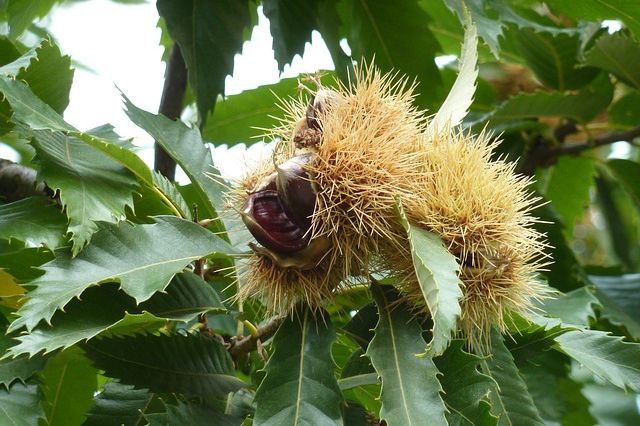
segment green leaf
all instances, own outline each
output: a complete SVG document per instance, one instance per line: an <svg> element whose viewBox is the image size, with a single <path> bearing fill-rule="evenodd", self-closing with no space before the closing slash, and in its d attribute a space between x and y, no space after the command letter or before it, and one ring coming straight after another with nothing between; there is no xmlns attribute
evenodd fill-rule
<svg viewBox="0 0 640 426"><path fill-rule="evenodd" d="M25 31L39 18L43 17L48 14L55 4L61 0L12 0L8 2L7 10L7 20L10 28L9 35L11 39L16 39Z"/></svg>
<svg viewBox="0 0 640 426"><path fill-rule="evenodd" d="M180 425L199 426L208 426L212 425L219 426L238 426L242 423L242 419L226 415L207 406L200 404L178 401L177 405L165 403L165 413L158 413L148 414L144 416L150 426Z"/></svg>
<svg viewBox="0 0 640 426"><path fill-rule="evenodd" d="M624 33L619 32L611 35L604 35L598 38L593 48L588 51L584 57L583 64L603 69L613 74L626 83L640 90L640 44Z"/></svg>
<svg viewBox="0 0 640 426"><path fill-rule="evenodd" d="M0 240L0 267L15 278L19 282L26 282L32 280L43 274L37 267L53 259L54 255L51 251L43 247L33 248L24 248L23 244L8 243L5 241Z"/></svg>
<svg viewBox="0 0 640 426"><path fill-rule="evenodd" d="M230 146L240 143L251 144L258 137L263 135L266 129L272 128L278 124L278 117L284 117L282 109L278 107L278 98L284 98L295 95L298 84L298 78L287 78L274 84L261 86L255 89L247 90L235 95L229 96L223 100L218 101L212 118L207 123L203 130L203 139L216 144L226 144Z"/></svg>
<svg viewBox="0 0 640 426"><path fill-rule="evenodd" d="M273 339L273 352L265 368L266 375L256 392L255 400L256 410L254 421L255 425L308 424L342 424L340 405L343 399L334 373L334 366L330 350L335 337L335 331L329 317L323 312L318 311L314 314L308 308L297 311L283 322Z"/></svg>
<svg viewBox="0 0 640 426"><path fill-rule="evenodd" d="M79 349L73 348L60 353L48 360L46 367L41 373L43 401L46 421L49 426L76 424L81 424L85 417L85 411L92 405L94 393L97 389L97 371Z"/></svg>
<svg viewBox="0 0 640 426"><path fill-rule="evenodd" d="M225 186L216 178L208 177L220 175L213 163L211 153L208 147L204 145L200 133L197 129L188 127L180 121L173 121L162 115L156 115L142 110L133 105L128 98L124 97L126 112L131 121L151 135L185 172L193 184L206 209L202 214L210 218L217 218L216 207L221 208L224 204L223 194Z"/></svg>
<svg viewBox="0 0 640 426"><path fill-rule="evenodd" d="M589 83L598 74L598 69L588 68L577 68L581 41L578 34L554 34L535 31L531 29L520 29L517 34L517 40L522 57L541 82L548 87L561 91L578 89Z"/></svg>
<svg viewBox="0 0 640 426"><path fill-rule="evenodd" d="M157 0L157 7L160 14L165 20L167 28L172 38L179 45L188 70L190 85L196 96L196 101L202 124L206 122L207 115L213 108L219 95L224 95L225 77L233 72L234 55L241 53L244 29L250 25L249 0L221 0L213 2L206 0L183 0L178 2L171 0Z"/></svg>
<svg viewBox="0 0 640 426"><path fill-rule="evenodd" d="M590 411L598 421L597 424L602 425L635 425L640 423L640 414L638 410L637 394L624 391L607 384L600 384L590 383L584 386L583 392L590 403Z"/></svg>
<svg viewBox="0 0 640 426"><path fill-rule="evenodd" d="M51 189L60 191L60 199L69 218L69 230L72 234L73 254L77 255L90 240L98 228L97 221L115 222L125 218L125 207L133 205L132 193L137 185L135 179L116 162L74 137L66 136L62 133L45 130L34 130L30 132L35 138L32 144L36 149L38 160L40 164L39 179L44 180Z"/></svg>
<svg viewBox="0 0 640 426"><path fill-rule="evenodd" d="M555 209L562 219L567 237L571 239L575 225L583 215L590 202L590 190L593 186L596 173L595 161L591 158L562 156L558 160L539 181L543 194L553 205Z"/></svg>
<svg viewBox="0 0 640 426"><path fill-rule="evenodd" d="M500 425L517 425L521 426L534 425L540 426L544 424L533 401L525 383L519 373L512 356L504 344L503 339L499 332L494 328L491 334L491 358L481 361L483 372L494 380L498 386L490 393L490 399L492 403L492 414L498 416Z"/></svg>
<svg viewBox="0 0 640 426"><path fill-rule="evenodd" d="M344 3L345 12L341 18L348 18L350 31L347 37L354 59L359 60L363 58L371 61L375 55L375 64L383 71L399 71L420 82L419 91L423 99L427 99L420 104L431 100L440 81L439 72L434 61L435 54L439 49L438 43L428 27L430 16L414 1L389 2L366 0L349 0Z"/></svg>
<svg viewBox="0 0 640 426"><path fill-rule="evenodd" d="M216 338L208 338L201 335L158 335L138 335L130 337L92 340L85 345L88 355L97 367L105 371L105 375L119 379L120 383L133 385L139 388L147 388L154 392L175 392L203 396L216 394L220 395L240 389L246 385L235 376L233 361L223 345Z"/></svg>
<svg viewBox="0 0 640 426"><path fill-rule="evenodd" d="M410 248L416 274L420 287L433 321L432 338L426 350L438 356L443 353L457 328L456 322L461 313L460 302L463 296L461 288L462 283L458 277L459 266L455 258L445 247L439 237L423 229L409 223L400 204L398 202L400 218L409 238Z"/></svg>
<svg viewBox="0 0 640 426"><path fill-rule="evenodd" d="M465 34L460 57L459 73L450 91L434 117L429 123L427 130L427 134L433 134L444 129L448 126L454 127L460 124L466 115L473 101L476 88L476 82L478 74L477 30L468 15L465 24Z"/></svg>
<svg viewBox="0 0 640 426"><path fill-rule="evenodd" d="M232 254L236 252L229 244L197 224L170 216L156 218L155 224L133 225L122 223L118 227L111 225L96 235L92 244L75 259L71 259L63 254L43 267L45 274L31 283L36 288L29 293L29 299L17 313L21 316L11 324L10 330L15 330L23 326L30 330L42 320L49 321L57 309L61 309L74 297L78 296L89 287L105 282L118 281L122 289L139 303L149 298L156 292L164 290L173 276L194 260L216 253Z"/></svg>
<svg viewBox="0 0 640 426"><path fill-rule="evenodd" d="M0 424L16 426L30 426L37 425L39 420L44 418L44 413L39 403L38 385L34 384L30 384L14 383L7 391L4 387L0 387Z"/></svg>
<svg viewBox="0 0 640 426"><path fill-rule="evenodd" d="M589 277L596 286L606 297L610 301L630 317L630 319L640 325L640 274L628 274L616 276L600 276L590 275ZM630 323L628 321L624 321L622 325ZM607 315L607 309L602 313Z"/></svg>
<svg viewBox="0 0 640 426"><path fill-rule="evenodd" d="M60 114L65 110L69 103L69 95L74 75L74 71L71 67L71 57L62 54L59 48L49 40L44 40L35 50L35 56L31 58L27 67L17 74L16 78L27 83L35 95Z"/></svg>
<svg viewBox="0 0 640 426"><path fill-rule="evenodd" d="M609 123L613 126L625 128L629 129L635 127L640 121L640 93L633 91L623 96L611 105L608 115Z"/></svg>
<svg viewBox="0 0 640 426"><path fill-rule="evenodd" d="M492 125L511 122L515 120L539 117L561 117L570 118L584 124L593 119L597 114L606 109L613 97L613 88L608 79L598 78L593 83L574 94L567 93L539 91L531 93L520 93L506 100L491 114L487 117Z"/></svg>
<svg viewBox="0 0 640 426"><path fill-rule="evenodd" d="M612 159L605 163L606 167L618 180L634 202L640 211L640 186L636 183L640 182L640 163L629 160L619 159Z"/></svg>
<svg viewBox="0 0 640 426"><path fill-rule="evenodd" d="M13 359L3 358L5 359L0 359L0 388L4 387L8 388L14 381L18 380L23 383L34 375L37 371L41 370L45 363L46 358L43 356L28 357L24 356ZM0 354L5 354L7 350L11 345L11 339L7 336L0 336Z"/></svg>
<svg viewBox="0 0 640 426"><path fill-rule="evenodd" d="M450 426L463 425L475 426L480 425L497 425L497 419L490 414L490 405L485 401L494 383L491 378L477 371L482 358L464 351L465 341L455 339L442 356L434 359L436 365L442 374L440 380L444 392L443 398L448 411L446 418Z"/></svg>
<svg viewBox="0 0 640 426"><path fill-rule="evenodd" d="M557 348L574 359L589 370L616 386L625 390L630 389L636 392L640 392L640 344L624 342L621 337L609 335L605 332L593 330L576 330L567 332L555 338L557 344Z"/></svg>
<svg viewBox="0 0 640 426"><path fill-rule="evenodd" d="M77 343L102 335L110 336L124 334L130 334L147 330L154 331L165 325L166 321L148 313L138 315L134 300L127 296L114 285L104 285L91 288L82 294L82 300L74 299L65 308L65 312L58 311L51 320L51 325L42 324L37 327L27 334L22 334L16 337L19 343L8 350L6 356L17 356L23 354L32 356L41 352L48 353L60 348L67 348ZM110 303L103 303L106 299Z"/></svg>
<svg viewBox="0 0 640 426"><path fill-rule="evenodd" d="M281 72L284 68L284 65L290 63L296 54L303 55L306 42L311 42L311 33L317 26L316 19L318 12L318 0L313 0L302 2L294 0L263 0L263 13L269 19L271 34L273 38L273 48L278 67Z"/></svg>
<svg viewBox="0 0 640 426"><path fill-rule="evenodd" d="M179 191L175 184L158 172L154 170L153 175L153 184L164 196L164 200L180 213L180 216L188 220L192 220L192 214L190 209L181 193Z"/></svg>
<svg viewBox="0 0 640 426"><path fill-rule="evenodd" d="M586 0L579 2L568 2L565 0L548 0L544 2L550 6L553 11L561 13L575 20L581 19L594 21L598 20L611 19L621 20L635 35L640 40L640 3L634 1L622 0Z"/></svg>
<svg viewBox="0 0 640 426"><path fill-rule="evenodd" d="M31 197L0 206L0 239L16 239L23 242L29 246L38 246L42 244L52 249L59 247L64 241L67 226L66 219L54 202L41 197Z"/></svg>
<svg viewBox="0 0 640 426"><path fill-rule="evenodd" d="M426 344L422 337L422 329L406 307L399 307L396 294L382 286L374 285L371 290L378 306L379 320L374 331L375 335L369 346L367 353L382 381L380 418L391 425L446 425L445 415L446 409L441 396L442 388L437 376L439 372L430 355L416 356L423 352Z"/></svg>
<svg viewBox="0 0 640 426"><path fill-rule="evenodd" d="M95 405L86 413L87 419L84 424L88 426L139 425L143 424L144 416L154 397L154 395L145 389L134 389L133 386L121 384L113 380L106 383L102 392L95 397Z"/></svg>
<svg viewBox="0 0 640 426"><path fill-rule="evenodd" d="M373 330L378 320L378 313L375 304L371 303L360 309L344 327L343 330L350 338L360 345L361 348L365 351L374 335Z"/></svg>
<svg viewBox="0 0 640 426"><path fill-rule="evenodd" d="M474 23L477 27L478 34L489 47L494 56L498 57L499 53L499 39L502 35L502 31L504 23L489 16L484 3L480 0L468 0L463 3L455 0L444 0L444 2L451 10L456 12L461 22L466 22L465 7L466 7Z"/></svg>
<svg viewBox="0 0 640 426"><path fill-rule="evenodd" d="M592 288L588 287L583 287L554 298L546 299L541 303L541 308L546 315L560 319L564 325L572 325L580 327L588 327L591 319L595 319L596 315L593 308L595 306L597 307L601 305L595 296Z"/></svg>
<svg viewBox="0 0 640 426"><path fill-rule="evenodd" d="M10 105L14 113L12 120L20 122L26 125L31 129L36 130L55 129L71 131L78 131L74 127L65 122L63 118L54 110L35 95L27 85L7 77L0 77L0 90Z"/></svg>
<svg viewBox="0 0 640 426"><path fill-rule="evenodd" d="M140 305L140 309L147 311L158 317L187 322L199 314L208 312L219 313L226 312L226 308L218 294L212 286L197 275L191 272L184 272L175 276L165 292L161 293L157 293L151 298Z"/></svg>

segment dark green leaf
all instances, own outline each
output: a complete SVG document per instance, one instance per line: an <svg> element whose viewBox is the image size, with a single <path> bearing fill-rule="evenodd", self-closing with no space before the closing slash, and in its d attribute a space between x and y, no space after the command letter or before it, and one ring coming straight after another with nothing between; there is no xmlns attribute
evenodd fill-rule
<svg viewBox="0 0 640 426"><path fill-rule="evenodd" d="M143 417L154 396L147 389L134 389L134 387L129 385L124 385L112 380L106 384L103 391L95 397L95 405L86 413L87 419L84 426L109 426L118 425L133 426L143 424Z"/></svg>
<svg viewBox="0 0 640 426"><path fill-rule="evenodd" d="M640 3L635 1L623 0L586 0L579 2L568 2L565 0L546 0L545 3L549 5L553 11L559 12L575 20L583 19L588 20L619 19L640 39Z"/></svg>
<svg viewBox="0 0 640 426"><path fill-rule="evenodd" d="M379 397L381 389L380 380L372 365L368 356L366 356L362 348L358 348L352 353L343 366L339 383L341 387L347 384L359 382L356 387L343 391L345 398L358 401L365 409L371 413L379 413L381 406ZM375 320L371 326L371 333L373 338L373 329L377 320L377 313L376 311ZM375 376L375 382L373 381L372 372ZM375 311L375 305L371 305ZM365 381L369 384L364 383Z"/></svg>
<svg viewBox="0 0 640 426"><path fill-rule="evenodd" d="M85 345L88 355L97 367L104 371L107 376L117 378L124 384L131 384L139 388L147 388L154 392L175 392L202 396L216 394L224 394L237 390L244 386L243 382L235 377L233 363L230 356L222 344L217 339L204 337L200 335L158 335L138 335L129 337L93 340Z"/></svg>
<svg viewBox="0 0 640 426"><path fill-rule="evenodd" d="M53 259L54 255L50 250L41 247L37 248L24 248L24 244L18 245L14 243L11 244L0 240L0 267L15 278L20 282L30 281L43 274L37 267Z"/></svg>
<svg viewBox="0 0 640 426"><path fill-rule="evenodd" d="M206 209L205 211L201 211L201 215L211 218L217 218L216 208L221 208L224 204L223 195L224 187L219 179L219 173L214 166L210 151L203 143L200 133L197 129L188 127L180 121L173 121L162 115L157 115L141 110L134 105L125 97L126 114L137 125L150 134L177 163L185 172L192 182Z"/></svg>
<svg viewBox="0 0 640 426"><path fill-rule="evenodd" d="M58 310L51 320L51 325L42 324L37 327L27 334L21 334L15 338L20 342L7 350L7 356L14 356L25 354L32 356L41 352L51 352L60 348L67 348L79 342L87 340L99 335L109 335L130 334L146 330L154 331L166 324L164 320L149 314L137 314L134 300L118 290L116 285L104 285L88 289L82 295L82 300L74 299L66 306L64 312ZM110 303L103 303L106 299Z"/></svg>
<svg viewBox="0 0 640 426"><path fill-rule="evenodd" d="M328 316L320 312L312 313L307 309L297 311L281 325L273 339L273 352L265 368L267 373L256 393L255 399L256 409L254 425L313 424L342 424L340 405L342 398L335 375L330 349L335 337L335 332Z"/></svg>
<svg viewBox="0 0 640 426"><path fill-rule="evenodd" d="M192 217L191 210L184 198L177 188L175 184L158 172L154 171L153 174L153 184L163 195L163 201L171 206L180 213L180 216L191 221Z"/></svg>
<svg viewBox="0 0 640 426"><path fill-rule="evenodd" d="M567 237L571 238L576 223L583 215L586 208L590 203L590 190L593 185L596 172L595 162L592 158L562 156L553 167L552 166L538 182L541 191L552 204L562 219Z"/></svg>
<svg viewBox="0 0 640 426"><path fill-rule="evenodd" d="M258 88L244 91L236 95L232 95L223 100L218 101L213 116L207 123L203 131L204 139L215 144L223 144L234 145L238 143L249 144L257 140L256 137L263 135L265 130L273 127L278 124L277 117L283 117L283 111L278 106L278 98L285 98L295 95L298 82L297 78L281 79L278 83L258 87Z"/></svg>
<svg viewBox="0 0 640 426"><path fill-rule="evenodd" d="M56 310L62 308L74 297L78 296L89 287L105 282L118 281L123 290L140 302L146 300L156 292L164 290L173 276L192 261L216 253L232 254L236 252L226 242L195 223L168 216L156 218L156 224L140 225L131 225L123 223L117 227L112 225L96 235L92 244L75 259L71 259L63 254L42 268L46 273L31 284L37 288L29 293L29 299L18 313L22 316L12 323L10 329L15 330L23 326L30 330L42 320L49 321Z"/></svg>
<svg viewBox="0 0 640 426"><path fill-rule="evenodd" d="M596 276L592 275L589 277L600 291L612 302L616 305L634 321L640 324L640 274L628 274L617 276ZM604 314L608 314L606 308Z"/></svg>
<svg viewBox="0 0 640 426"><path fill-rule="evenodd" d="M613 96L613 89L611 83L606 78L598 78L590 85L575 94L565 94L557 92L550 92L540 91L532 93L520 93L503 102L494 112L487 117L492 125L508 122L520 119L532 118L541 116L548 117L561 117L570 118L582 123L590 121L599 113L607 108Z"/></svg>
<svg viewBox="0 0 640 426"><path fill-rule="evenodd" d="M38 385L34 384L30 384L14 383L8 391L4 387L0 387L0 424L4 425L21 426L33 426L38 424L38 420L44 418L44 413L39 403Z"/></svg>
<svg viewBox="0 0 640 426"><path fill-rule="evenodd" d="M378 320L378 315L376 307L373 303L368 305L367 305L358 311L344 328L344 332L356 342L360 345L365 352L369 343L374 335L373 330Z"/></svg>
<svg viewBox="0 0 640 426"><path fill-rule="evenodd" d="M619 159L613 159L606 162L606 168L614 175L636 204L637 208L640 210L640 185L637 184L640 182L640 163L629 160Z"/></svg>
<svg viewBox="0 0 640 426"><path fill-rule="evenodd" d="M490 399L492 403L492 414L498 416L500 425L533 425L540 426L544 424L533 401L525 383L518 371L511 354L504 344L502 335L494 328L491 334L491 348L492 356L480 362L484 373L494 379L497 385L490 394Z"/></svg>
<svg viewBox="0 0 640 426"><path fill-rule="evenodd" d="M640 391L640 344L624 342L621 337L609 335L605 332L592 330L576 330L567 332L555 338L558 349L565 353L602 378L623 389L630 389L636 392Z"/></svg>
<svg viewBox="0 0 640 426"><path fill-rule="evenodd" d="M224 95L225 77L233 72L234 55L241 52L243 40L243 31L250 23L249 0L221 0L213 2L206 0L183 0L178 2L171 0L157 0L157 7L160 14L165 20L168 31L180 47L189 73L189 82L196 96L198 110L203 124L206 122L207 115L213 108L219 95Z"/></svg>
<svg viewBox="0 0 640 426"><path fill-rule="evenodd" d="M422 337L422 329L406 308L397 306L397 295L383 286L373 285L372 291L378 307L379 321L374 331L375 335L369 346L367 353L382 381L380 418L392 425L446 425L445 415L446 409L441 396L442 388L437 378L438 370L429 354L416 356L424 351L426 343Z"/></svg>
<svg viewBox="0 0 640 426"><path fill-rule="evenodd" d="M610 35L605 35L597 39L593 48L586 53L583 64L600 68L612 73L623 81L639 90L640 88L640 44L621 32Z"/></svg>
<svg viewBox="0 0 640 426"><path fill-rule="evenodd" d="M46 358L43 356L37 356L31 357L24 356L13 359L7 359L9 358L0 359L0 388L4 387L8 388L14 381L18 380L23 383L34 375L37 371L41 370L45 363ZM0 336L0 354L4 354L11 345L12 344L11 339L7 336Z"/></svg>
<svg viewBox="0 0 640 426"><path fill-rule="evenodd" d="M49 359L45 368L41 373L43 400L46 421L49 426L76 424L81 424L84 419L85 411L92 405L94 393L97 389L97 370L93 368L89 361L79 349L73 348L60 353Z"/></svg>
<svg viewBox="0 0 640 426"><path fill-rule="evenodd" d="M295 0L263 0L263 13L269 20L273 42L273 48L278 67L281 72L285 65L291 62L293 58L296 54L303 55L305 44L311 41L311 33L317 27L316 18L318 11L318 0L311 0L302 2Z"/></svg>
<svg viewBox="0 0 640 426"><path fill-rule="evenodd" d="M578 57L581 41L578 34L571 35L565 34L554 34L535 31L531 29L521 29L518 33L518 42L522 56L537 78L546 86L561 91L578 89L589 83L596 75L599 70L591 68L575 68L578 64Z"/></svg>
<svg viewBox="0 0 640 426"><path fill-rule="evenodd" d="M442 356L435 359L435 364L442 374L440 380L444 392L443 398L448 411L446 418L450 426L461 425L497 425L497 419L490 414L490 406L485 400L492 388L493 382L491 378L477 371L482 358L464 351L464 340L454 340Z"/></svg>
<svg viewBox="0 0 640 426"><path fill-rule="evenodd" d="M411 225L400 206L399 212L402 223L408 236L415 271L423 295L433 320L432 339L429 343L427 350L435 355L441 355L448 345L452 334L457 328L457 320L461 313L460 302L463 296L461 288L462 283L458 277L459 266L454 256L447 250L442 241L438 236L416 226Z"/></svg>
<svg viewBox="0 0 640 426"><path fill-rule="evenodd" d="M212 286L197 275L191 272L185 272L175 276L165 292L161 293L157 293L151 298L140 305L140 309L148 311L158 317L186 321L193 319L197 314L211 312L226 312L226 308L219 296Z"/></svg>
<svg viewBox="0 0 640 426"><path fill-rule="evenodd" d="M16 239L23 242L29 246L38 246L42 244L52 249L59 247L64 240L67 226L65 217L53 201L49 201L42 197L32 197L0 206L0 239Z"/></svg>
<svg viewBox="0 0 640 426"><path fill-rule="evenodd" d="M226 415L209 407L200 404L184 402L180 402L176 405L165 403L166 412L162 413L145 414L145 418L150 426L180 425L199 426L208 426L213 425L218 426L238 426L242 423L242 419Z"/></svg>
<svg viewBox="0 0 640 426"><path fill-rule="evenodd" d="M350 32L347 38L352 51L352 56L357 60L364 58L370 62L375 55L376 65L383 71L397 70L420 82L419 91L424 99L431 100L440 81L439 73L434 61L435 54L439 49L438 43L428 27L429 16L415 1L405 0L392 2L365 0L349 0L345 3L350 19Z"/></svg>

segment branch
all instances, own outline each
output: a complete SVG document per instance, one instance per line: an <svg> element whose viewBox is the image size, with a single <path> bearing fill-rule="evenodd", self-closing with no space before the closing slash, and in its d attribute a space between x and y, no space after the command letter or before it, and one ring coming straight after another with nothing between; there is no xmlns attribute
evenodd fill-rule
<svg viewBox="0 0 640 426"><path fill-rule="evenodd" d="M263 326L257 328L257 332L255 336L246 336L236 340L232 341L228 350L233 359L236 360L242 357L257 348L258 341L263 341L267 340L274 335L277 330L284 319L282 318L274 318L269 321Z"/></svg>
<svg viewBox="0 0 640 426"><path fill-rule="evenodd" d="M187 69L178 44L174 44L171 50L170 56L167 65L162 95L159 108L159 113L164 115L173 120L178 120L182 112L184 97L186 92L187 82ZM155 150L155 169L170 180L174 180L176 166L175 162L156 141Z"/></svg>
<svg viewBox="0 0 640 426"><path fill-rule="evenodd" d="M570 154L576 154L589 149L614 143L620 141L625 141L630 142L635 138L640 136L640 127L637 127L624 132L612 133L592 140L574 144L560 146L557 150L558 151L557 155Z"/></svg>
<svg viewBox="0 0 640 426"><path fill-rule="evenodd" d="M37 184L37 173L34 169L14 163L8 160L0 159L0 198L8 202L12 202L35 195L50 197L54 195L52 190L43 183Z"/></svg>
<svg viewBox="0 0 640 426"><path fill-rule="evenodd" d="M570 144L560 143L547 139L540 136L533 141L520 164L519 172L526 175L532 175L537 167L547 167L555 163L560 155L576 155L586 150L608 145L620 141L624 141L632 143L633 139L640 137L640 126L624 132L611 133L594 139ZM559 134L564 135L572 133L571 128L561 129ZM562 141L564 137L558 139Z"/></svg>

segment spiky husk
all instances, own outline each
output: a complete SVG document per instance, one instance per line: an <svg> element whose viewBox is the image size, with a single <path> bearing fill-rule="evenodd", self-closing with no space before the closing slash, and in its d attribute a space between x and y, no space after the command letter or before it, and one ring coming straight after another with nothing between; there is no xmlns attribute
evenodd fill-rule
<svg viewBox="0 0 640 426"><path fill-rule="evenodd" d="M475 137L460 131L451 131L447 129L425 143L422 154L426 171L415 188L419 195L402 201L409 219L423 228L438 235L452 254L456 256L461 267L459 275L463 284L462 314L459 323L459 329L470 341L471 346L481 349L485 347L492 325L505 331L505 322L510 312L524 314L531 310L534 300L546 297L546 287L540 283L537 276L548 260L544 252L546 246L543 236L531 227L536 220L530 212L540 200L532 196L528 188L532 180L514 173L515 164L491 158L498 141L483 133ZM407 275L400 281L404 291L416 306L426 309L420 287L415 279ZM403 265L398 269L407 271L409 265ZM405 257L405 262L411 263L411 259Z"/></svg>
<svg viewBox="0 0 640 426"><path fill-rule="evenodd" d="M318 191L311 229L313 238L328 238L332 247L317 267L306 271L284 269L256 253L251 259L244 285L239 292L240 298L260 296L271 313L284 313L300 300L314 307L333 296L335 290L345 279L375 270L390 273L398 277L398 286L419 312L427 309L414 271L406 235L398 220L396 205L398 195L408 217L413 223L439 236L459 262L464 295L459 329L475 347L482 348L493 324L503 329L509 311L524 312L532 308L534 299L545 297L545 288L535 278L545 263L543 237L530 226L536 221L529 212L538 201L526 191L531 180L514 174L514 164L490 158L498 142L483 133L475 138L458 130L444 129L425 141L425 115L413 107L413 88L404 80L382 75L371 67L361 67L351 87L341 86L331 107L319 114L322 130L321 143L304 148L315 152L314 160L306 166ZM248 176L242 184L243 189L250 189L263 177L274 171L273 162L278 164L299 153L292 140L305 129L305 101L284 101L287 116L271 135L280 139L274 158Z"/></svg>

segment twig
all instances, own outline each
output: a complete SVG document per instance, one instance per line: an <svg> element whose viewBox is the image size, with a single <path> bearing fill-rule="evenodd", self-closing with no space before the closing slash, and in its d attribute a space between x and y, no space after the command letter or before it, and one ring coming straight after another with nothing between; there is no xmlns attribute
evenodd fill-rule
<svg viewBox="0 0 640 426"><path fill-rule="evenodd" d="M162 95L159 108L159 113L164 115L173 120L178 120L182 112L184 97L186 92L187 82L187 69L178 44L174 44L171 50L170 56L167 65ZM170 180L174 180L176 166L175 162L156 141L155 150L155 169Z"/></svg>
<svg viewBox="0 0 640 426"><path fill-rule="evenodd" d="M257 348L258 342L267 340L274 335L284 318L273 318L264 325L256 328L255 335L246 336L232 341L228 350L234 360L237 360Z"/></svg>
<svg viewBox="0 0 640 426"><path fill-rule="evenodd" d="M37 195L37 196L54 197L54 192L43 183L37 184L37 173L34 169L14 163L8 160L0 159L0 199L10 202L19 200L27 197Z"/></svg>
<svg viewBox="0 0 640 426"><path fill-rule="evenodd" d="M633 139L640 137L640 126L627 131L612 133L585 141L570 144L560 143L546 139L542 137L537 137L530 146L521 163L518 171L523 174L530 175L534 173L537 167L546 167L555 163L560 156L565 155L575 155L587 150L611 144L620 141L625 141L633 144ZM565 136L564 132L570 129L561 129L561 134Z"/></svg>
<svg viewBox="0 0 640 426"><path fill-rule="evenodd" d="M620 141L625 141L630 142L635 138L640 136L640 127L637 127L624 132L612 133L601 137L595 138L592 140L574 144L563 145L557 148L557 155L572 154L576 154L589 149L614 143Z"/></svg>

